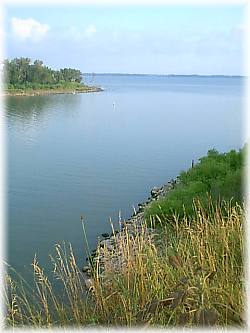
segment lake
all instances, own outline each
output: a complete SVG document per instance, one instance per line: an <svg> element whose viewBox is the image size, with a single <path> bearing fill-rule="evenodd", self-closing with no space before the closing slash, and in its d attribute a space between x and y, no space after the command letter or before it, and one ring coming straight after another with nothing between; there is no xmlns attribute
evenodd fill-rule
<svg viewBox="0 0 250 333"><path fill-rule="evenodd" d="M109 219L116 223L120 214L122 218L128 218L133 212L133 207L148 198L152 186L161 186L191 166L191 161L205 155L208 149L214 148L222 152L241 148L244 142L243 128L244 84L243 79L238 77L183 77L120 75L86 75L85 82L103 87L105 91L96 93L21 97L6 97L7 166L8 174L7 190L8 212L7 220L8 262L19 272L27 276L35 252L41 265L47 265L49 253L53 253L55 244L63 241L72 243L79 265L83 265L86 257L80 216L83 215L90 248L94 248L100 233L111 231Z"/></svg>

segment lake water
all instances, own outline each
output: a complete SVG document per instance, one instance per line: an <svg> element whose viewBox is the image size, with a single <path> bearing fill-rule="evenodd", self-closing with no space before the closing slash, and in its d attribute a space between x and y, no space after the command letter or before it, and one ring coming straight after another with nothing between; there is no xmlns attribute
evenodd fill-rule
<svg viewBox="0 0 250 333"><path fill-rule="evenodd" d="M120 210L122 218L127 218L133 213L133 207L147 198L152 187L162 185L175 176L182 170L189 168L192 160L205 155L208 149L215 148L221 152L241 148L243 144L243 112L244 94L243 78L224 78L188 77L88 75L85 82L102 86L105 90L100 93L57 95L26 97L7 97L6 102L6 114L8 178L7 194L8 202L7 232L8 238L8 262L26 276L35 253L42 265L46 265L49 253L53 253L55 243L64 241L72 243L79 264L83 265L86 255L84 249L80 215L84 216L90 247L95 248L98 234L110 231L109 218L117 222Z"/></svg>

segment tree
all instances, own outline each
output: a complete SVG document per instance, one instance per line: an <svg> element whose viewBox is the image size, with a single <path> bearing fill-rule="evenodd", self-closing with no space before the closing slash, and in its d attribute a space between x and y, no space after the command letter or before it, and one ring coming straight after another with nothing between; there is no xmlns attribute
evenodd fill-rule
<svg viewBox="0 0 250 333"><path fill-rule="evenodd" d="M73 82L74 83L80 83L82 79L82 75L80 70L70 68L66 68L58 70L53 70L43 64L43 61L39 60L35 60L33 64L31 63L31 59L22 57L11 60L5 59L4 64L5 80L7 84L18 85L16 86L31 84L29 83L48 84L60 84Z"/></svg>

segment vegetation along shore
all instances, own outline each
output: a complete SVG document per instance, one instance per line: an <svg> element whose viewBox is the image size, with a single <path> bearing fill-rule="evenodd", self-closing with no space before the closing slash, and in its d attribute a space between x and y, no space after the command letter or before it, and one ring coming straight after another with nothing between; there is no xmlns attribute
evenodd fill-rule
<svg viewBox="0 0 250 333"><path fill-rule="evenodd" d="M56 257L51 257L55 281L49 281L35 256L33 263L35 289L31 289L23 280L14 279L10 269L10 274L6 276L6 326L24 326L43 327L73 325L77 327L108 326L114 327L139 325L145 327L207 326L222 327L231 326L240 327L245 326L245 306L244 243L244 182L246 145L242 150L219 154L215 149L211 150L187 171L182 173L174 180L159 188L153 188L147 202L138 204L138 209L130 219L121 222L119 231L112 228L112 235L103 234L94 252L89 252L88 263L82 270L76 262L71 245L56 244ZM54 289L55 282L60 283L60 296ZM86 247L88 248L83 219L82 221Z"/></svg>
<svg viewBox="0 0 250 333"><path fill-rule="evenodd" d="M16 58L12 60L5 60L3 69L5 78L3 95L8 96L29 96L53 94L74 94L79 93L98 92L104 90L100 87L94 86L88 86L82 83L83 78L81 71L77 69L67 68L56 70L54 70L44 65L42 60L36 60L32 63L30 58Z"/></svg>

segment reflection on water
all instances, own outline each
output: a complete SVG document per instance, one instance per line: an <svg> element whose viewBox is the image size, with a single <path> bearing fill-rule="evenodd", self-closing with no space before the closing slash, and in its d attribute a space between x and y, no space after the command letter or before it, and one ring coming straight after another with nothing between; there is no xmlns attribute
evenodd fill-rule
<svg viewBox="0 0 250 333"><path fill-rule="evenodd" d="M177 175L181 170L189 167L192 159L197 159L213 147L221 151L240 148L243 142L242 131L242 112L243 98L242 80L234 78L213 79L197 78L167 78L156 77L96 76L94 83L104 87L105 91L98 93L70 95L56 95L6 98L6 112L8 143L8 216L9 261L18 271L25 272L36 252L42 264L46 263L55 243L63 240L71 242L79 262L83 263L85 255L79 215L84 215L90 247L94 248L98 235L110 230L109 217L116 222L120 210L123 217L128 217L132 212L134 205L146 199L152 186L161 185Z"/></svg>
<svg viewBox="0 0 250 333"><path fill-rule="evenodd" d="M28 97L20 96L7 96L5 101L6 107L6 113L10 121L18 122L18 121L32 124L38 122L35 120L46 118L50 113L51 109L56 102L59 108L64 106L65 100L67 103L67 107L73 110L79 101L78 95L74 96L63 94L58 95L34 96L26 96Z"/></svg>
<svg viewBox="0 0 250 333"><path fill-rule="evenodd" d="M7 127L8 125L10 132L14 130L20 134L21 132L20 139L28 141L26 142L32 144L40 131L52 117L55 117L54 110L55 103L60 111L60 116L69 117L73 117L75 108L79 102L78 96L73 96L64 94L60 95L34 96L15 96L6 98L6 113L8 120Z"/></svg>

